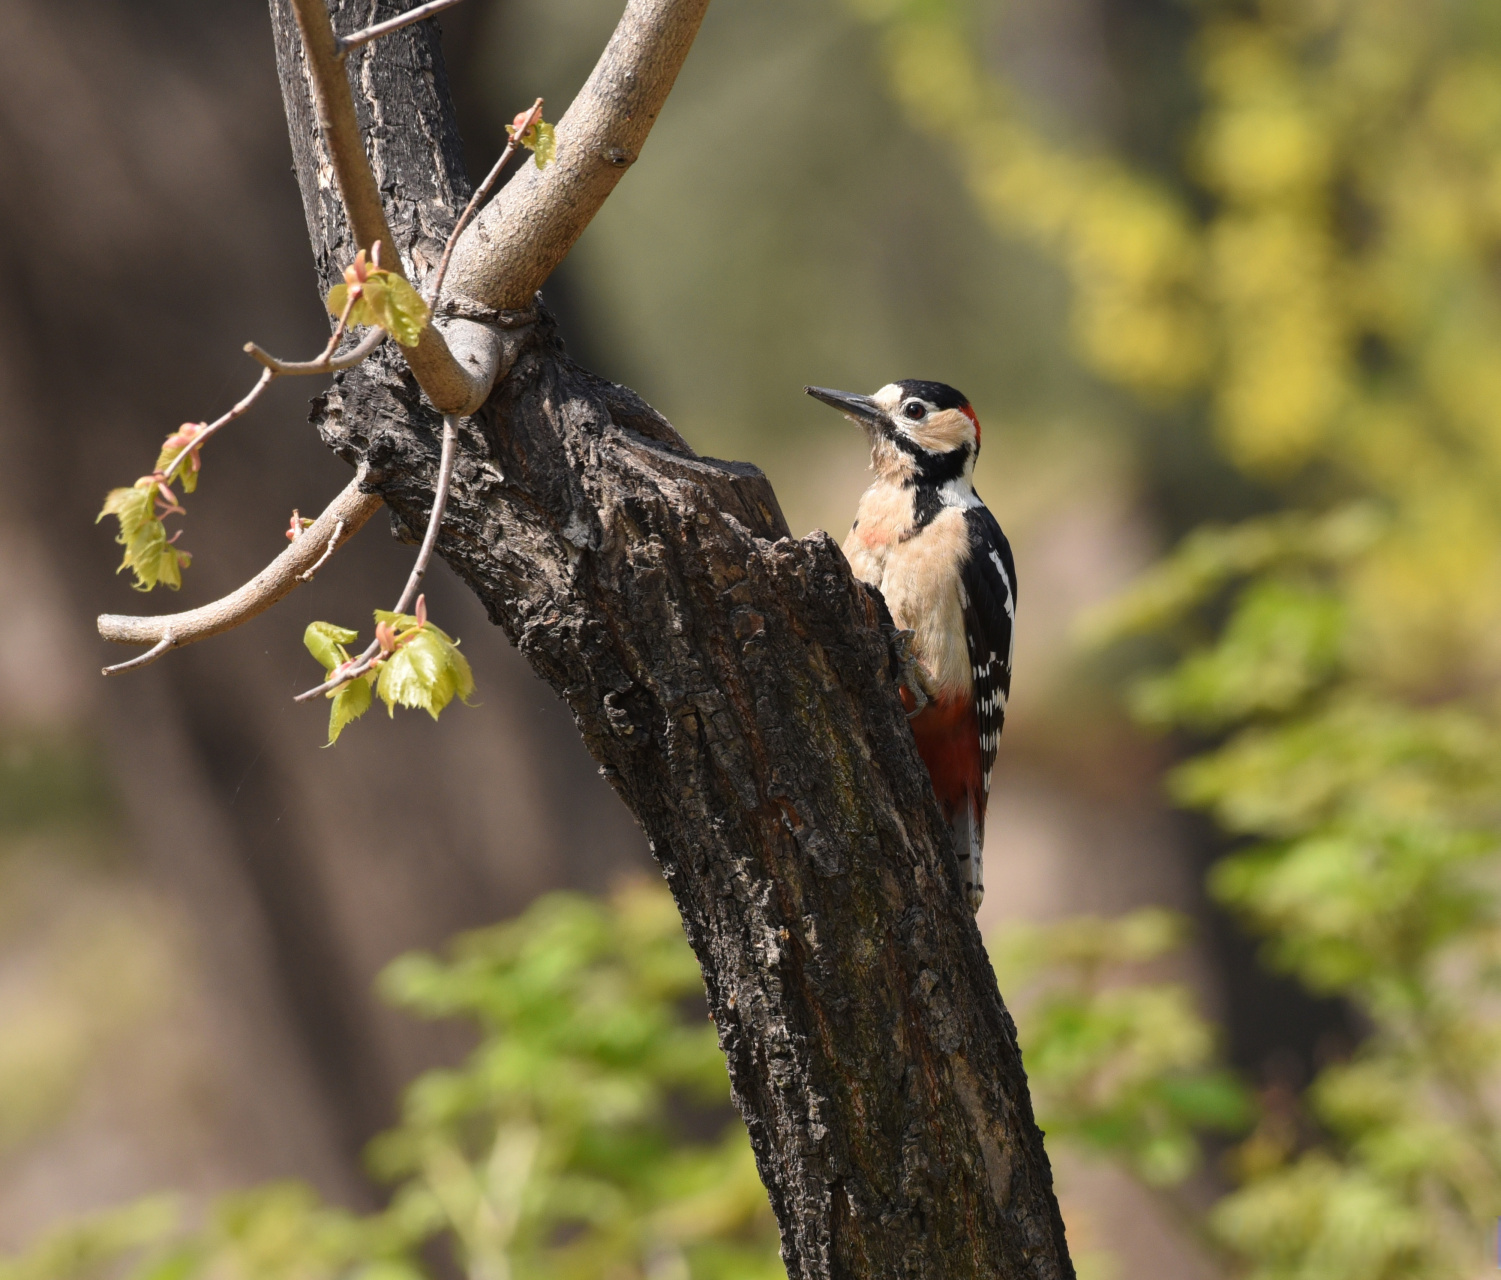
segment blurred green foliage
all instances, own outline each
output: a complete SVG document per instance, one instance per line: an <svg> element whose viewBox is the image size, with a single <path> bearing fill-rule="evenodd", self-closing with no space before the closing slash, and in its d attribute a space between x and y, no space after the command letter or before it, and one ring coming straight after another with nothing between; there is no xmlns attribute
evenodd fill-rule
<svg viewBox="0 0 1501 1280"><path fill-rule="evenodd" d="M776 1229L743 1126L728 1107L728 1083L714 1028L704 1015L699 971L665 886L641 882L603 901L565 893L542 898L515 922L458 938L448 959L407 955L383 974L383 993L397 1005L431 1018L463 1017L477 1024L481 1042L461 1068L424 1074L407 1092L402 1122L369 1148L371 1171L394 1189L386 1210L363 1217L325 1204L302 1183L278 1183L223 1198L202 1225L189 1224L173 1197L155 1197L63 1227L0 1266L0 1280L198 1280L418 1279L428 1274L436 1246L479 1280L781 1280ZM1124 1161L1154 1186L1176 1185L1197 1166L1201 1131L1241 1131L1251 1117L1248 1096L1214 1061L1215 1038L1182 985L1128 980L1182 945L1184 923L1171 913L1148 909L1119 920L1008 927L991 945L1002 982L1013 992L1039 1121L1050 1134Z"/></svg>
<svg viewBox="0 0 1501 1280"><path fill-rule="evenodd" d="M192 1280L196 1277L291 1280L357 1276L365 1280L410 1280L428 1273L433 1248L448 1252L468 1276L490 1280L766 1280L783 1276L774 1221L741 1123L729 1106L728 1082L713 1026L705 1015L699 971L668 893L655 884L625 888L606 902L562 894L542 898L515 922L458 938L448 960L408 955L385 972L382 988L397 1004L428 1017L464 1017L478 1024L481 1043L460 1069L429 1072L410 1087L401 1123L371 1145L371 1169L394 1188L387 1209L365 1217L327 1206L302 1184L275 1184L223 1199L204 1226L188 1226L171 1200L150 1200L61 1229L18 1258L0 1262L0 1280L67 1280L127 1274L134 1280Z"/></svg>
<svg viewBox="0 0 1501 1280"><path fill-rule="evenodd" d="M1018 923L1006 926L988 945L1001 987L1017 1022L1036 1116L1051 1144L1062 1138L1122 1161L1153 1187L1180 1184L1201 1162L1200 1139L1204 1131L1243 1132L1252 1120L1252 1102L1240 1084L1216 1062L1215 1032L1197 1011L1194 994L1179 982L1144 980L1141 967L1177 952L1185 941L1185 921L1172 913L1151 907L1114 920L1080 917L1048 925Z"/></svg>
<svg viewBox="0 0 1501 1280"><path fill-rule="evenodd" d="M408 1093L403 1126L376 1142L371 1159L378 1174L404 1180L392 1209L453 1232L471 1273L503 1275L508 1261L518 1275L555 1277L632 1276L754 1277L780 1275L775 1229L741 1123L728 1108L728 1078L702 998L702 981L673 903L661 886L640 884L604 902L558 894L541 899L517 922L460 939L450 963L410 956L387 971L384 988L399 1004L430 1016L467 1016L479 1022L483 1040L462 1071L428 1073Z"/></svg>
<svg viewBox="0 0 1501 1280"><path fill-rule="evenodd" d="M1192 6L1187 72L1198 90L1175 163L1150 172L1114 144L1063 136L983 61L996 6L964 0L850 0L884 35L892 84L910 119L960 156L972 195L997 229L1046 249L1073 281L1075 343L1087 364L1152 410L1199 413L1236 466L1283 496L1285 514L1197 533L1091 629L1095 641L1137 633L1177 650L1171 667L1138 681L1131 700L1145 722L1185 730L1201 748L1171 778L1179 802L1209 811L1240 844L1212 873L1210 890L1263 938L1266 962L1355 1007L1367 1033L1350 1060L1325 1066L1302 1098L1267 1095L1257 1128L1232 1161L1240 1184L1212 1210L1210 1225L1253 1277L1339 1280L1470 1275L1485 1263L1501 1204L1498 833L1501 816L1501 732L1494 688L1501 663L1501 177L1501 10L1486 0L1205 0Z"/></svg>

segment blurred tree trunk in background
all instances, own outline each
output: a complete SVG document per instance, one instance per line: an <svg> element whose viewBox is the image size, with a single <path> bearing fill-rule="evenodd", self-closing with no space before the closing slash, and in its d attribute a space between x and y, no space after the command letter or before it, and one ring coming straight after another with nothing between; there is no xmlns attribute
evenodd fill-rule
<svg viewBox="0 0 1501 1280"><path fill-rule="evenodd" d="M323 752L323 710L293 706L289 695L318 674L301 650L300 630L312 616L350 617L395 594L410 559L377 522L293 604L217 642L120 681L90 680L80 714L104 736L143 864L185 904L209 979L236 1156L235 1181L296 1173L346 1201L369 1199L357 1160L364 1141L392 1120L399 1086L458 1047L377 1005L371 979L393 955L511 913L552 885L600 889L618 872L649 865L636 826L595 773L565 712L444 569L433 575L428 593L463 638L479 679L481 708L436 726L409 716ZM63 634L31 659L66 686L94 676L102 646L91 640L95 613L139 608L124 578L109 579L116 550L93 518L104 489L140 473L166 429L219 413L248 387L257 370L239 348L251 338L281 352L315 351L327 332L315 298L297 186L291 174L266 10L259 0L52 4L6 0L0 56L0 222L6 296L0 431L18 499L10 505L12 556L45 580ZM275 554L292 507L315 512L348 478L305 423L312 385L277 387L270 404L225 437L207 502L190 519L183 545L202 553L182 600L210 599L240 582ZM484 7L475 0L454 25L480 20Z"/></svg>

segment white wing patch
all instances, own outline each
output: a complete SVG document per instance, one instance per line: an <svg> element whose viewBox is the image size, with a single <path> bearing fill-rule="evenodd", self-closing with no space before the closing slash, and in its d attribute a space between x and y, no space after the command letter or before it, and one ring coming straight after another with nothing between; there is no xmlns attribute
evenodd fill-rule
<svg viewBox="0 0 1501 1280"><path fill-rule="evenodd" d="M1005 608L1008 617L1014 624L1015 614L1015 598L1010 576L1000 556L998 548L992 546L989 550L989 557L996 570L1005 586L1006 593Z"/></svg>
<svg viewBox="0 0 1501 1280"><path fill-rule="evenodd" d="M983 507L965 513L970 535L970 557L965 569L965 625L969 645L984 789L987 796L1008 705L1014 652L1016 593L1009 547L993 516Z"/></svg>

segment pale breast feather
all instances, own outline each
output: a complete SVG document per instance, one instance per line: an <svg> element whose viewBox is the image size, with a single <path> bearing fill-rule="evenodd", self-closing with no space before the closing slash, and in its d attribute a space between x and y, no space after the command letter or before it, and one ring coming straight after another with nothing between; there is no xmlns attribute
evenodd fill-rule
<svg viewBox="0 0 1501 1280"><path fill-rule="evenodd" d="M987 793L1010 695L1017 596L1015 567L1010 546L997 521L987 508L980 504L964 511L969 537L969 556L961 573L964 592L964 622L970 655L985 788Z"/></svg>

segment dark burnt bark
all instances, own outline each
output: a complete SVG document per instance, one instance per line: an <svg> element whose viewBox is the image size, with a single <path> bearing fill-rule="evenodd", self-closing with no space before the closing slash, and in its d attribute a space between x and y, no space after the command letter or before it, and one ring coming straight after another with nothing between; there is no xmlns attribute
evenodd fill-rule
<svg viewBox="0 0 1501 1280"><path fill-rule="evenodd" d="M698 955L735 1090L779 1223L792 1277L1060 1277L1073 1274L1012 1026L961 891L947 835L891 683L875 597L854 581L837 545L823 533L792 540L767 481L754 467L695 457L674 430L631 391L593 376L568 359L545 313L522 335L519 359L481 412L467 421L439 550L540 674L568 701L590 752L646 830ZM435 36L418 26L350 58L358 105L397 239L421 271L467 190ZM425 523L437 466L439 421L390 350L335 384L314 415L326 442L347 460L365 459L401 535L414 539ZM351 250L337 203L318 181L318 149L286 0L271 0L279 61L315 257L326 284ZM337 30L370 21L368 0L333 5Z"/></svg>

